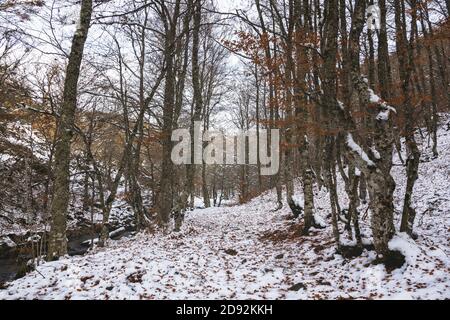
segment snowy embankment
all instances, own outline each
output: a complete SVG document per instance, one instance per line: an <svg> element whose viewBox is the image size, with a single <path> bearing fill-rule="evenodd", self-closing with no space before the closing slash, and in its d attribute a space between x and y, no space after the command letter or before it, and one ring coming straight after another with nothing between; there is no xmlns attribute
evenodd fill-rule
<svg viewBox="0 0 450 320"><path fill-rule="evenodd" d="M168 235L156 234L140 234L135 237L109 243L109 248L96 249L83 257L69 257L56 262L43 264L24 278L15 281L0 291L0 299L228 299L366 299L450 299L450 245L449 241L450 221L450 132L442 129L440 133L440 158L421 164L414 200L418 214L415 229L419 237L415 242L402 234L397 234L390 244L391 249L399 250L405 255L406 263L400 268L388 273L383 265L374 265L375 252L366 250L358 258L346 259L336 253L330 225L325 230L313 230L309 237L298 237L300 222L291 220L287 207L277 212L273 212L275 195L268 193L242 206L196 210L187 216L182 232ZM316 214L329 224L329 208L326 190L317 191L315 200ZM404 187L403 167L397 166L392 171L397 182L396 201L396 211L401 212L401 198ZM370 239L369 218L364 207L360 207L362 232ZM347 199L341 187L339 194L340 200ZM424 144L424 156L429 153ZM396 226L400 217L396 214ZM346 232L341 236L345 240Z"/></svg>

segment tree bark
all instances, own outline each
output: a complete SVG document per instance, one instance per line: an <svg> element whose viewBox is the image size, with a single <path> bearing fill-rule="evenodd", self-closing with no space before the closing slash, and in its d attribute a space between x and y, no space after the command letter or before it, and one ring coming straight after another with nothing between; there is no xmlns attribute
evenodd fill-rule
<svg viewBox="0 0 450 320"><path fill-rule="evenodd" d="M394 0L395 16L395 22L397 34L396 43L397 54L399 59L399 64L400 76L402 83L402 91L404 100L403 105L403 110L405 118L405 134L406 146L408 155L406 164L407 168L407 181L400 231L412 235L415 216L416 214L411 202L415 183L418 178L418 171L420 159L420 153L415 138L414 109L413 111L411 92L411 77L413 69L413 47L415 31L417 27L417 14L416 0L411 1L412 10L411 11L411 38L408 43L406 32L405 4L399 0Z"/></svg>
<svg viewBox="0 0 450 320"><path fill-rule="evenodd" d="M174 63L174 59L176 48L177 26L180 13L180 0L176 0L172 16L168 17L166 12L167 8L162 9L162 14L166 27L164 55L166 63L166 71L164 95L163 108L162 145L162 162L159 199L159 209L158 216L160 225L165 229L168 225L173 204L172 197L173 171L173 165L171 158L172 143L171 138L173 128L174 114L176 73Z"/></svg>
<svg viewBox="0 0 450 320"><path fill-rule="evenodd" d="M64 84L63 100L60 115L60 119L58 129L58 140L56 145L54 170L55 174L53 201L51 207L51 215L52 217L48 253L48 260L53 260L67 253L67 239L66 235L67 221L67 212L70 196L69 192L70 176L70 160L71 142L74 130L75 114L77 103L78 83L83 53L90 25L93 9L92 0L82 0L78 26L72 40L72 45L66 72L66 78Z"/></svg>

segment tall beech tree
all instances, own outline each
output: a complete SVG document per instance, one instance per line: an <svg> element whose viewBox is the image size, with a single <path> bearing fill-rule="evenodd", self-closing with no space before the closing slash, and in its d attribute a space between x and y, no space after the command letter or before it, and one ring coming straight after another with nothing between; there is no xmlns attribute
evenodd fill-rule
<svg viewBox="0 0 450 320"><path fill-rule="evenodd" d="M77 107L78 87L78 83L85 44L87 39L90 26L93 9L93 0L82 0L79 21L73 36L71 50L69 55L65 78L62 104L59 113L59 118L57 134L57 139L54 158L54 173L55 177L53 189L53 200L51 206L51 215L52 217L47 259L51 260L67 254L67 238L66 234L67 224L67 213L70 196L70 164L71 142L75 132L74 128L75 114Z"/></svg>

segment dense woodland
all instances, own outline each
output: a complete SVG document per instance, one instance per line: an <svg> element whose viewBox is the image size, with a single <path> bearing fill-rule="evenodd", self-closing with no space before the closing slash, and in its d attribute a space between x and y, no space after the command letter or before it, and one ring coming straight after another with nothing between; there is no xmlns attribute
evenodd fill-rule
<svg viewBox="0 0 450 320"><path fill-rule="evenodd" d="M442 144L437 133L450 106L449 81L449 20L450 0L261 0L234 2L212 0L2 0L0 6L0 223L32 230L40 240L34 242L33 256L50 262L68 254L68 233L82 216L99 235L96 247L107 247L113 226L110 218L115 202L122 201L132 212L131 226L139 233L171 235L182 230L185 217L198 208L221 207L244 204L272 189L272 201L264 210L278 212L288 208L302 238L327 228L317 217L317 190L326 190L330 208L327 222L332 231L334 250L344 256L358 256L368 247L362 236L360 224L363 216L369 216L372 248L379 262L391 265L403 259L388 246L397 231L416 239L417 212L412 202L422 163L440 158ZM171 159L173 130L186 127L192 135L199 120L203 129L256 131L258 142L271 142L270 129L280 129L280 169L276 175L262 176L259 155L256 164L239 165L215 164L175 165ZM405 185L400 212L394 205L395 182L390 171L396 166L404 167ZM371 19L377 18L370 9L373 4L379 7L379 29L368 28ZM433 153L424 155L418 139L431 148ZM337 191L339 182L344 184L345 198ZM366 204L368 209L363 213L359 207ZM269 130L268 136L259 133L264 129ZM349 246L343 239L353 240Z"/></svg>

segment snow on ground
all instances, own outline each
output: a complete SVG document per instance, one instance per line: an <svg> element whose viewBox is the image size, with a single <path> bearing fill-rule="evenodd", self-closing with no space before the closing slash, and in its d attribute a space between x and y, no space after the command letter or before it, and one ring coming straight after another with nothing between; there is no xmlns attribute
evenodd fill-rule
<svg viewBox="0 0 450 320"><path fill-rule="evenodd" d="M309 237L298 237L300 222L291 220L286 204L281 211L273 212L275 195L269 192L245 205L219 208L198 209L188 214L182 232L169 234L140 234L134 237L110 242L107 248L95 249L83 257L68 257L56 262L41 264L37 270L12 283L0 292L0 299L366 299L450 299L450 245L449 240L450 222L450 131L440 130L440 158L421 164L414 199L417 215L415 229L419 237L415 242L399 232L390 243L390 247L403 253L407 259L404 266L389 273L384 266L373 264L375 252L366 250L358 258L346 259L336 253L330 225L324 230L313 230ZM316 193L316 216L330 224L327 190L321 190ZM392 170L398 185L396 193L396 211L401 212L401 198L404 188L403 168L399 166ZM361 206L361 227L366 238L370 238L369 218ZM346 198L341 187L339 197L344 202ZM397 227L401 217L396 214ZM301 204L301 193L297 192ZM344 231L341 238L346 241Z"/></svg>

